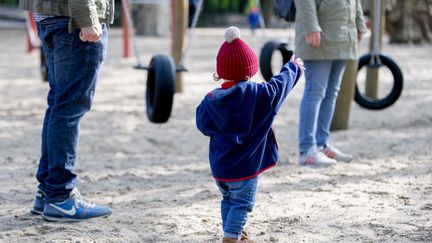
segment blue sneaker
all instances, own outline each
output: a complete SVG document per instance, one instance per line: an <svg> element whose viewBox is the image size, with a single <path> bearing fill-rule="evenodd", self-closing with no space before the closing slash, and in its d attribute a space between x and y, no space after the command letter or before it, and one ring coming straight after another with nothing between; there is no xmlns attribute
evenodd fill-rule
<svg viewBox="0 0 432 243"><path fill-rule="evenodd" d="M78 190L75 188L69 193L69 198L62 202L46 203L43 212L43 218L48 221L59 222L67 222L71 221L75 222L97 217L108 217L111 213L111 209L107 206L96 205L92 203L86 202L81 196Z"/></svg>
<svg viewBox="0 0 432 243"><path fill-rule="evenodd" d="M35 214L42 215L43 213L45 202L45 198L46 194L41 190L38 190L36 194L34 205L32 209L31 208L31 213Z"/></svg>

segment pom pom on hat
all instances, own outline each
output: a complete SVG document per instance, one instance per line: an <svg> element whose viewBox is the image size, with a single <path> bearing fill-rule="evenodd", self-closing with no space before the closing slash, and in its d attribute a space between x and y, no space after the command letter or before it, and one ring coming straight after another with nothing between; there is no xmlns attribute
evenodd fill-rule
<svg viewBox="0 0 432 243"><path fill-rule="evenodd" d="M223 79L227 80L240 81L245 80L251 77L257 73L258 69L258 59L256 55L249 45L240 38L240 32L237 27L231 26L225 32L224 36L226 41L222 44L217 55L216 60L216 71L218 76Z"/></svg>
<svg viewBox="0 0 432 243"><path fill-rule="evenodd" d="M229 43L231 43L236 39L240 38L240 31L237 27L233 26L230 26L225 32L225 40Z"/></svg>

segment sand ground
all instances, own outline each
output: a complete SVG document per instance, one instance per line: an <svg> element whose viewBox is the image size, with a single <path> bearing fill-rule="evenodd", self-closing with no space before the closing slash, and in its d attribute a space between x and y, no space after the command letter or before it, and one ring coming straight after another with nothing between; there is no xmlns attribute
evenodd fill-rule
<svg viewBox="0 0 432 243"><path fill-rule="evenodd" d="M40 149L40 132L46 102L47 84L40 80L38 53L25 53L24 30L4 30L0 31L0 136L0 242L218 242L222 234L219 212L219 193L212 179L207 159L208 139L200 134L195 127L195 108L205 94L218 85L211 80L215 64L215 56L223 37L223 29L198 29L191 41L191 48L186 58L186 65L190 72L184 74L184 92L176 94L171 118L167 124L151 124L145 113L145 89L146 71L132 69L136 59L122 59L121 31L113 29L110 36L109 54L101 74L92 110L82 121L80 142L76 168L81 194L93 201L110 205L114 212L109 218L77 223L50 223L28 213L32 206L36 185L35 175ZM353 102L349 129L332 133L331 139L334 145L353 154L355 158L351 163L342 163L330 169L314 169L297 166L297 141L298 109L303 89L303 79L289 96L274 124L280 150L280 164L260 176L257 201L246 228L257 242L432 242L432 94L432 46L384 45L383 49L397 60L405 74L405 86L401 98L390 108L380 111L365 110ZM140 38L136 41L146 64L155 53L169 54L170 45L169 38ZM289 34L287 30L273 30L253 36L243 29L243 36L258 53L264 42L272 38L286 39ZM362 53L367 52L367 38L361 46ZM259 81L263 79L259 74L254 78Z"/></svg>

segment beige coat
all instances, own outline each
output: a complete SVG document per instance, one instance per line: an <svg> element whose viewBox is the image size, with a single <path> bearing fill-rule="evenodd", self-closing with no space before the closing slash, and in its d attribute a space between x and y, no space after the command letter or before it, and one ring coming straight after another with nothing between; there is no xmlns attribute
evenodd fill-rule
<svg viewBox="0 0 432 243"><path fill-rule="evenodd" d="M295 43L296 55L305 60L315 60L358 59L357 32L367 32L366 28L361 5L359 0L295 0L295 4L297 9L296 16L296 25L295 30L296 34ZM321 31L321 44L317 47L312 47L305 42L305 37L309 32Z"/></svg>

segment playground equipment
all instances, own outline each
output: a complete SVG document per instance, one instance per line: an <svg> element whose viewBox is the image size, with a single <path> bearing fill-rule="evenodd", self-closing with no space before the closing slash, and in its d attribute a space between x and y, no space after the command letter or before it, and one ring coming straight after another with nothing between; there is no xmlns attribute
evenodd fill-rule
<svg viewBox="0 0 432 243"><path fill-rule="evenodd" d="M288 62L293 54L294 53L292 44L275 40L271 40L264 44L264 45L261 50L259 58L259 64L261 73L263 77L266 81L270 80L274 75L274 73L272 69L272 65L273 53L276 51L280 51L284 63Z"/></svg>
<svg viewBox="0 0 432 243"><path fill-rule="evenodd" d="M356 83L354 100L361 106L368 109L377 110L386 108L395 103L400 96L403 88L403 75L397 63L391 58L382 53L380 49L380 37L382 25L381 19L382 11L382 4L381 0L374 0L372 46L371 52L360 57L358 68L358 72L364 67L368 67L368 74L366 77L366 92L361 94L358 84L358 80ZM393 77L393 85L389 93L385 96L381 98L378 98L378 69L386 66L390 71Z"/></svg>
<svg viewBox="0 0 432 243"><path fill-rule="evenodd" d="M169 119L172 109L174 93L176 92L176 84L180 82L179 78L176 78L176 73L188 71L184 66L185 57L188 51L191 37L198 21L198 18L202 9L203 0L199 0L193 16L193 20L188 31L186 46L176 58L179 59L177 67L174 63L173 57L164 55L156 55L152 57L148 67L142 64L139 52L136 45L134 35L134 29L132 19L130 15L130 8L131 4L130 0L122 0L122 19L124 46L124 57L129 57L129 36L131 37L133 49L137 60L137 64L134 68L148 71L146 89L146 104L147 116L149 120L155 123L164 123ZM37 42L37 31L33 13L29 12L26 17L27 31L27 42L28 52L32 52L37 46L40 50L40 68L43 81L48 81L48 68L45 61L45 56L42 49ZM177 38L183 38L182 32ZM183 10L188 10L182 4ZM182 15L181 18L186 17ZM183 48L183 41L181 45Z"/></svg>
<svg viewBox="0 0 432 243"><path fill-rule="evenodd" d="M131 36L133 48L137 60L137 64L134 68L148 71L146 91L146 104L147 116L149 120L155 123L163 123L168 121L171 113L174 97L176 82L176 73L188 71L184 66L184 60L189 47L189 41L187 41L186 47L180 57L179 65L175 67L174 60L171 56L161 55L156 55L152 57L149 66L146 66L142 64L140 56L135 40L133 22L130 13L128 0L122 0L123 11L126 18L128 30L131 32ZM192 23L188 33L188 40L191 38L193 31L196 26L200 12L201 12L203 0L198 1L197 9L194 14Z"/></svg>
<svg viewBox="0 0 432 243"><path fill-rule="evenodd" d="M373 86L371 87L366 87L366 93L361 93L358 84L358 74L356 79L354 100L362 107L375 110L387 108L393 104L399 98L403 88L403 75L397 63L391 58L385 54L381 53L379 39L381 31L381 15L382 5L381 0L374 0L374 6L375 10L373 16L373 31L372 35L373 47L371 52L360 57L358 65L357 73L364 67L368 67L368 73L366 82L366 86ZM275 51L280 51L282 55L283 64L290 60L291 56L294 52L294 48L290 42L286 42L275 40L271 40L262 47L260 55L260 69L263 77L267 82L273 76L272 65L272 56ZM393 85L390 92L385 96L381 98L377 98L378 69L385 67L389 69L393 77Z"/></svg>
<svg viewBox="0 0 432 243"><path fill-rule="evenodd" d="M294 47L291 41L285 42L278 40L272 40L265 43L261 50L259 58L259 64L261 73L263 77L266 81L270 80L274 73L272 69L272 65L273 53L278 50L282 55L283 63L285 63L289 61L294 52ZM259 10L260 16L260 24L265 30L265 22L263 18L263 10L259 0L256 0L255 3Z"/></svg>

